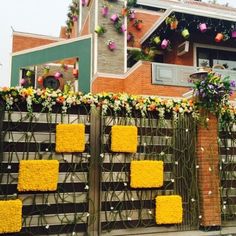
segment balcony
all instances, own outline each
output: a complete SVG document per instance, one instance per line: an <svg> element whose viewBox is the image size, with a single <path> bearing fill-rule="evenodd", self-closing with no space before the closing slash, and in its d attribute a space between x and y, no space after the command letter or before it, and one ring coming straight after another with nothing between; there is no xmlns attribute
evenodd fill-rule
<svg viewBox="0 0 236 236"><path fill-rule="evenodd" d="M191 66L186 66L170 64L156 63L152 63L152 84L161 85L181 86L186 87L190 87L193 85L192 84L189 80L189 75L197 71L197 67ZM235 80L236 82L236 71L232 70L222 69L213 69L213 71L218 73L225 77L230 75L231 80Z"/></svg>

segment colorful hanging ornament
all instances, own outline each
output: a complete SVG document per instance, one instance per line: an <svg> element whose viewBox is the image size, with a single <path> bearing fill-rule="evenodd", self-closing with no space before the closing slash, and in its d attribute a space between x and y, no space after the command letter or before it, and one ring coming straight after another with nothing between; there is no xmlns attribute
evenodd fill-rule
<svg viewBox="0 0 236 236"><path fill-rule="evenodd" d="M116 44L113 40L109 40L107 43L107 45L110 51L114 51L117 47Z"/></svg>
<svg viewBox="0 0 236 236"><path fill-rule="evenodd" d="M236 28L234 28L231 33L231 37L234 39L236 39Z"/></svg>
<svg viewBox="0 0 236 236"><path fill-rule="evenodd" d="M170 42L168 39L163 39L163 40L161 44L161 48L164 49L165 49L169 46Z"/></svg>
<svg viewBox="0 0 236 236"><path fill-rule="evenodd" d="M62 76L63 75L59 72L56 72L54 75L54 76L56 79L60 79Z"/></svg>
<svg viewBox="0 0 236 236"><path fill-rule="evenodd" d="M224 37L223 33L217 33L215 37L215 42L220 43L222 40L223 42Z"/></svg>
<svg viewBox="0 0 236 236"><path fill-rule="evenodd" d="M107 17L108 13L109 13L109 9L108 6L103 6L101 9L101 13L103 17Z"/></svg>
<svg viewBox="0 0 236 236"><path fill-rule="evenodd" d="M110 18L110 20L114 23L118 21L119 19L119 18L118 14L113 14Z"/></svg>
<svg viewBox="0 0 236 236"><path fill-rule="evenodd" d="M189 38L190 34L188 29L184 28L186 29L183 29L181 33L184 39L185 39Z"/></svg>
<svg viewBox="0 0 236 236"><path fill-rule="evenodd" d="M200 32L205 33L207 30L207 24L205 23L201 23L200 22L199 27Z"/></svg>
<svg viewBox="0 0 236 236"><path fill-rule="evenodd" d="M39 76L37 79L38 84L41 85L43 84L43 78L44 80L43 76Z"/></svg>
<svg viewBox="0 0 236 236"><path fill-rule="evenodd" d="M156 36L153 40L153 42L157 45L159 45L161 42L160 36Z"/></svg>
<svg viewBox="0 0 236 236"><path fill-rule="evenodd" d="M78 69L73 69L72 73L73 73L74 78L78 78Z"/></svg>

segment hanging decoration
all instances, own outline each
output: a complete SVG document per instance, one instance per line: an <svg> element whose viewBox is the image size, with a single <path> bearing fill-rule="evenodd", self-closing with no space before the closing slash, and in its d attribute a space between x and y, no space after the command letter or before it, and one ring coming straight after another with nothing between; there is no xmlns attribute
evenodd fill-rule
<svg viewBox="0 0 236 236"><path fill-rule="evenodd" d="M173 30L177 29L179 21L178 23L178 21L175 15L174 15L167 17L165 21L166 25L169 25L171 30Z"/></svg>
<svg viewBox="0 0 236 236"><path fill-rule="evenodd" d="M109 8L108 5L104 4L101 9L101 13L103 17L107 17L109 12Z"/></svg>
<svg viewBox="0 0 236 236"><path fill-rule="evenodd" d="M207 30L207 24L205 23L200 23L199 25L199 29L201 33L205 33Z"/></svg>
<svg viewBox="0 0 236 236"><path fill-rule="evenodd" d="M117 48L116 43L112 40L108 40L106 43L109 50L112 51L113 51Z"/></svg>
<svg viewBox="0 0 236 236"><path fill-rule="evenodd" d="M143 26L142 22L143 21L139 19L135 19L135 21L133 25L137 30L141 30Z"/></svg>
<svg viewBox="0 0 236 236"><path fill-rule="evenodd" d="M163 49L167 49L170 43L171 42L167 39L163 39L162 43L161 44L161 48Z"/></svg>
<svg viewBox="0 0 236 236"><path fill-rule="evenodd" d="M189 30L186 28L184 28L181 33L181 35L182 35L184 39L188 39L190 35Z"/></svg>
<svg viewBox="0 0 236 236"><path fill-rule="evenodd" d="M99 34L97 35L99 36L103 35L106 31L105 27L101 25L97 25L99 26L96 26L95 31L95 33Z"/></svg>

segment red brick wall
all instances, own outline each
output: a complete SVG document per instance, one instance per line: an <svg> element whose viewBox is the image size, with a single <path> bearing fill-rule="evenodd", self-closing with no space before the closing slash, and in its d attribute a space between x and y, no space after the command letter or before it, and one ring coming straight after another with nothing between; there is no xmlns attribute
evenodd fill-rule
<svg viewBox="0 0 236 236"><path fill-rule="evenodd" d="M128 32L131 32L134 36L134 44L130 43L129 42L129 46L138 47L140 47L140 40L146 33L156 22L160 17L161 16L146 13L136 12L136 19L142 20L143 22L143 26L141 30L137 30L133 25L134 24L134 20L130 21L128 25Z"/></svg>
<svg viewBox="0 0 236 236"><path fill-rule="evenodd" d="M194 65L193 50L193 43L190 42L190 45L189 52L181 56L177 56L177 47L184 41L180 38L176 38L176 39L171 41L171 45L172 51L168 52L169 51L165 51L164 58L164 63L180 65L192 66Z"/></svg>
<svg viewBox="0 0 236 236"><path fill-rule="evenodd" d="M30 37L22 35L23 36L17 35L13 35L12 51L13 53L16 52L27 49L29 49L40 46L45 45L56 42L59 40L47 39L34 37Z"/></svg>
<svg viewBox="0 0 236 236"><path fill-rule="evenodd" d="M183 87L165 86L159 85L155 85L151 84L151 63L147 62L143 62L141 66L137 68L134 72L124 79L104 78L99 77L94 80L92 86L92 92L104 92L102 91L109 92L126 92L132 94L148 95L171 96L175 96L180 97L184 93L188 92L190 88Z"/></svg>
<svg viewBox="0 0 236 236"><path fill-rule="evenodd" d="M218 122L215 116L211 114L203 114L203 117L210 120L204 125L198 125L197 148L197 155L199 168L198 179L199 183L200 199L200 210L201 220L200 218L201 225L205 227L210 226L220 226L221 224L220 194L219 189L220 184L219 169L218 136Z"/></svg>

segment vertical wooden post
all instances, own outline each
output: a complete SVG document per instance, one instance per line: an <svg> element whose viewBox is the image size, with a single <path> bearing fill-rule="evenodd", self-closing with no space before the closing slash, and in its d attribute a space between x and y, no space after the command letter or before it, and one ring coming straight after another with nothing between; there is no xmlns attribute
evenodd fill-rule
<svg viewBox="0 0 236 236"><path fill-rule="evenodd" d="M202 229L206 228L207 229L212 230L220 228L221 224L221 216L220 193L219 160L218 134L218 121L216 116L208 112L207 116L203 114L204 119L206 119L206 125L198 125L197 144L197 153L199 172L198 181L199 179L200 207L200 224Z"/></svg>
<svg viewBox="0 0 236 236"><path fill-rule="evenodd" d="M100 194L100 186L101 180L100 182L101 174L100 158L101 132L101 109L99 108L92 108L91 112L90 127L90 152L91 158L90 156L89 177L89 184L90 182L89 191L89 211L88 232L89 236L95 236L100 235L100 211L101 207Z"/></svg>

